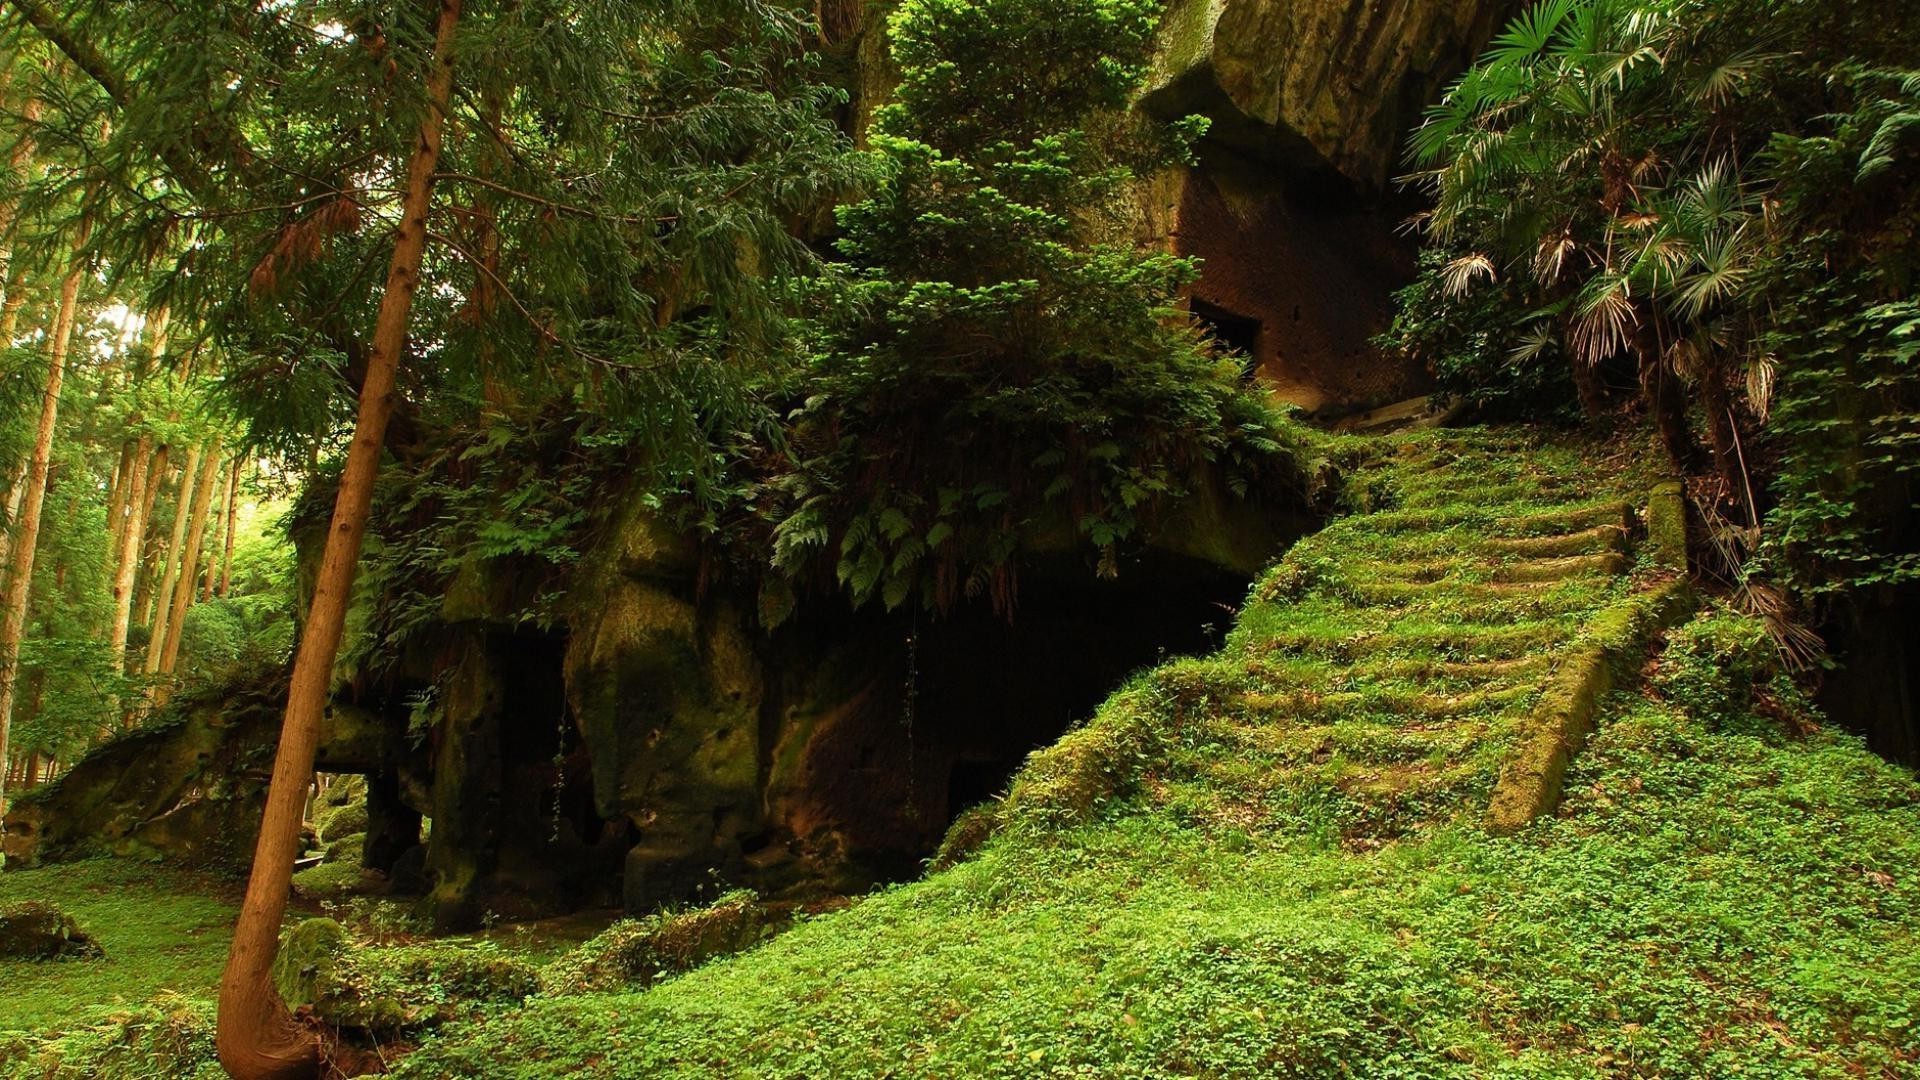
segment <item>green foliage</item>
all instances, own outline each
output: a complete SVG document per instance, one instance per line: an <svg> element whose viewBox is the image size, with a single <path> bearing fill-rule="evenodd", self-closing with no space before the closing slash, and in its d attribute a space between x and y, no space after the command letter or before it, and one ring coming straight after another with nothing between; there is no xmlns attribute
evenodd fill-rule
<svg viewBox="0 0 1920 1080"><path fill-rule="evenodd" d="M1708 611L1671 634L1655 683L1661 694L1706 730L1763 737L1784 735L1787 722L1799 721L1811 715L1811 705L1782 662L1782 657L1765 620L1723 609Z"/></svg>
<svg viewBox="0 0 1920 1080"><path fill-rule="evenodd" d="M1456 295L1449 291L1447 271L1454 258L1436 247L1420 252L1420 274L1394 296L1395 315L1390 326L1375 342L1381 348L1423 363L1434 377L1441 395L1473 403L1485 417L1546 418L1569 415L1575 403L1565 357L1555 336L1541 334L1537 320L1510 283Z"/></svg>
<svg viewBox="0 0 1920 1080"><path fill-rule="evenodd" d="M8 1080L219 1080L226 1075L218 1063L214 1045L215 1025L213 1004L167 992L149 1003L98 1013L91 1021L50 1037L0 1032L0 1076Z"/></svg>
<svg viewBox="0 0 1920 1080"><path fill-rule="evenodd" d="M1412 143L1417 182L1435 197L1429 275L1407 293L1393 342L1457 371L1484 396L1514 398L1531 390L1531 367L1501 368L1488 346L1500 347L1498 311L1537 325L1508 333L1529 360L1554 341L1578 367L1630 356L1644 388L1685 386L1698 403L1720 490L1705 501L1717 546L1735 577L1769 568L1804 597L1910 579L1915 569L1910 452L1917 400L1908 339L1915 335L1915 132L1920 132L1920 27L1911 8L1853 2L1781 3L1770 0L1548 0L1519 17L1431 113ZM1696 437L1667 389L1643 389L1678 466L1693 468Z"/></svg>
<svg viewBox="0 0 1920 1080"><path fill-rule="evenodd" d="M446 941L397 945L378 945L359 940L333 919L313 919L287 930L275 968L276 987L291 1007L309 1006L328 1023L386 1040L434 1027L488 1005L519 1001L539 989L535 967L505 952L498 944L482 941Z"/></svg>
<svg viewBox="0 0 1920 1080"><path fill-rule="evenodd" d="M178 1010L176 1006L151 1013L136 1007L165 990L197 990L215 985L226 955L226 931L234 915L225 881L130 860L96 860L30 870L10 869L0 876L0 905L29 900L53 903L79 921L100 944L105 959L80 963L43 964L0 960L0 985L7 987L4 1002L0 1002L0 1032L67 1030L82 1034L92 1025L133 1007L141 1025ZM17 1061L0 1038L0 1075L12 1080ZM127 1072L119 1075L174 1076L157 1067L151 1073ZM104 1030L78 1038L85 1043L108 1037ZM78 1066L61 1077L88 1075ZM130 1061L118 1067L136 1069Z"/></svg>
<svg viewBox="0 0 1920 1080"><path fill-rule="evenodd" d="M877 194L838 212L851 279L827 296L802 403L793 414L793 469L778 479L774 564L803 583L831 577L854 601L942 608L986 594L1001 611L1015 605L1015 555L1049 537L1088 541L1111 573L1118 545L1139 539L1156 515L1189 494L1195 474L1218 469L1241 497L1275 482L1288 429L1225 359L1211 355L1172 306L1197 269L1190 260L1139 252L1120 229L1128 184L1147 171L1185 159L1204 124L1154 125L1122 109L1144 76L1160 6L1156 0L914 0L892 14L889 40L902 76L897 100L880 111L872 139L888 170Z"/></svg>
<svg viewBox="0 0 1920 1080"><path fill-rule="evenodd" d="M547 993L570 994L644 988L662 977L692 969L711 959L744 951L769 935L770 915L754 893L742 890L725 894L708 906L692 910L660 913L640 919L622 920L543 969L540 980Z"/></svg>
<svg viewBox="0 0 1920 1080"><path fill-rule="evenodd" d="M1856 105L1834 119L1831 134L1777 138L1772 152L1780 167L1784 202L1808 221L1808 231L1784 251L1778 272L1783 288L1767 347L1781 359L1774 426L1784 456L1774 486L1780 500L1769 521L1778 568L1805 594L1908 583L1920 576L1920 523L1915 516L1920 437L1920 245L1920 147L1907 131L1920 111L1920 75L1850 68L1837 77Z"/></svg>

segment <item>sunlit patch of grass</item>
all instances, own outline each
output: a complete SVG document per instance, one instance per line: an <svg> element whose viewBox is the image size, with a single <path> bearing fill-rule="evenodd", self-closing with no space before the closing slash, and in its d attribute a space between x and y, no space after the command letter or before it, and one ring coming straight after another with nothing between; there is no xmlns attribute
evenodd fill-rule
<svg viewBox="0 0 1920 1080"><path fill-rule="evenodd" d="M0 905L29 899L50 902L73 915L104 949L104 960L39 963L0 960L0 1030L31 1030L75 1022L92 1009L110 1009L144 1002L165 990L210 995L226 957L237 886L222 879L134 861L103 859L65 865L0 873Z"/></svg>

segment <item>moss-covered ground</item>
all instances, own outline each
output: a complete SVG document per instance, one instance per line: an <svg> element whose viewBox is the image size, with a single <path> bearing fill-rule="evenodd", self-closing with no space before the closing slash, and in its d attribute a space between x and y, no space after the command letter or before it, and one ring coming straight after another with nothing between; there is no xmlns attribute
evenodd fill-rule
<svg viewBox="0 0 1920 1080"><path fill-rule="evenodd" d="M1843 735L1775 720L1720 684L1722 627L1686 632L1686 659L1653 658L1654 682L1614 691L1599 703L1597 732L1569 769L1559 810L1506 836L1484 826L1504 769L1536 734L1544 697L1617 613L1669 577L1629 517L1656 479L1592 448L1485 431L1405 436L1387 442L1353 483L1364 506L1300 545L1258 582L1219 655L1169 663L1132 679L1089 722L1031 760L1006 800L968 820L944 870L799 925L758 948L655 983L584 991L578 979L438 1027L398 1068L403 1077L1382 1077L1910 1077L1920 1068L1920 781ZM204 1019L168 1031L171 1074L116 1064L101 1076L186 1075L204 1066ZM101 1060L98 1030L38 1047L81 1076Z"/></svg>
<svg viewBox="0 0 1920 1080"><path fill-rule="evenodd" d="M1489 796L1558 672L1607 613L1664 574L1632 550L1626 510L1654 481L1589 449L1483 432L1397 439L1367 486L1378 503L1303 543L1259 583L1221 655L1167 665L1133 680L1087 725L1033 759L1005 803L966 830L993 837L957 865L801 926L758 950L635 993L550 996L487 1024L449 1031L404 1064L405 1076L607 1077L1535 1077L1920 1076L1920 782L1845 737L1754 722L1728 728L1637 690L1603 700L1600 730L1571 768L1561 811L1505 838L1482 827Z"/></svg>
<svg viewBox="0 0 1920 1080"><path fill-rule="evenodd" d="M35 1030L72 1024L95 1010L109 1010L144 1002L163 990L206 990L215 985L226 955L231 922L237 909L234 885L219 879L130 860L100 859L53 867L0 873L0 906L28 900L48 901L73 916L104 948L104 959L39 962L0 960L0 1030Z"/></svg>

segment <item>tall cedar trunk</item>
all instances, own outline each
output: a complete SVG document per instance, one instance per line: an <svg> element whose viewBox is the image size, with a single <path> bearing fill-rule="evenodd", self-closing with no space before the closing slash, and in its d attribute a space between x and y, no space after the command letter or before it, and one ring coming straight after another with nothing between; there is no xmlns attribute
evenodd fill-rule
<svg viewBox="0 0 1920 1080"><path fill-rule="evenodd" d="M13 474L6 497L4 528L0 528L0 592L4 590L11 568L12 537L15 533L26 484L26 478L31 460L23 460Z"/></svg>
<svg viewBox="0 0 1920 1080"><path fill-rule="evenodd" d="M125 658L133 605L134 584L146 532L146 511L151 506L149 474L155 459L151 434L142 434L136 443L129 476L126 519L123 524L111 585L115 606L110 636L110 643L117 673L125 674Z"/></svg>
<svg viewBox="0 0 1920 1080"><path fill-rule="evenodd" d="M111 483L107 520L113 541L106 555L106 567L110 571L117 565L119 552L125 539L125 520L137 440L130 438L124 440Z"/></svg>
<svg viewBox="0 0 1920 1080"><path fill-rule="evenodd" d="M202 452L198 445L189 446L180 479L170 543L162 555L164 570L159 589L154 593L154 610L150 623L151 629L143 671L147 676L156 676L161 672L171 613L171 599L177 587L182 571L187 529L190 523L192 498L199 475Z"/></svg>
<svg viewBox="0 0 1920 1080"><path fill-rule="evenodd" d="M200 599L203 603L212 599L218 582L221 559L219 553L225 548L230 527L231 489L233 470L229 465L220 478L217 496L210 509L208 554L204 560L200 588Z"/></svg>
<svg viewBox="0 0 1920 1080"><path fill-rule="evenodd" d="M181 568L171 602L160 672L170 676L177 666L185 617L192 604L199 585L199 561L217 480L224 472L219 458L220 444L217 440L206 454L191 506L189 529L180 561ZM170 680L155 687L155 704L164 704L171 692Z"/></svg>
<svg viewBox="0 0 1920 1080"><path fill-rule="evenodd" d="M15 264L11 242L12 229L16 208L12 203L0 204L0 263L5 269L5 284L4 301L0 303L0 348L11 348L17 330L18 316L25 299L25 268ZM9 175L19 178L26 169L34 151L30 139L22 138L14 147L9 158ZM22 127L30 131L40 118L43 105L36 99L29 99L23 106Z"/></svg>
<svg viewBox="0 0 1920 1080"><path fill-rule="evenodd" d="M129 624L150 625L150 603L155 590L162 544L160 538L153 534L154 519L153 512L170 469L170 447L162 445L154 453L147 477L147 491L144 497L142 515L145 521L146 536L141 536L137 556L138 566L135 572L135 583Z"/></svg>
<svg viewBox="0 0 1920 1080"><path fill-rule="evenodd" d="M441 0L432 68L426 81L429 106L409 165L402 214L360 396L354 434L336 498L323 558L290 681L287 707L249 882L220 987L216 1038L220 1061L235 1080L308 1080L319 1075L323 1056L317 1038L294 1020L274 987L271 970L300 841L304 803L311 780L322 718L367 521L424 250L433 183L453 79L452 46L463 0Z"/></svg>
<svg viewBox="0 0 1920 1080"><path fill-rule="evenodd" d="M231 588L239 487L242 477L242 458L237 454L231 466L231 472L228 485L227 524L219 579L218 594L223 599L230 596Z"/></svg>
<svg viewBox="0 0 1920 1080"><path fill-rule="evenodd" d="M84 218L76 235L74 263L62 285L60 304L50 343L48 368L36 438L23 486L24 491L10 555L11 567L0 603L0 762L6 761L19 668L19 654L31 588L42 509L44 503L68 350L70 345L83 269L81 252L87 242L89 227ZM4 779L0 779L0 810L5 806Z"/></svg>

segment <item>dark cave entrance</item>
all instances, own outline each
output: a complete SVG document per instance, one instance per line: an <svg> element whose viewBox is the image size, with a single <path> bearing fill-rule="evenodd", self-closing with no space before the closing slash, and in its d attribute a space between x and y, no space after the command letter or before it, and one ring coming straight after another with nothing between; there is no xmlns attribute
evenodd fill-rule
<svg viewBox="0 0 1920 1080"><path fill-rule="evenodd" d="M1169 657L1209 653L1220 645L1246 595L1249 578L1200 559L1150 551L1123 561L1117 577L1103 579L1078 555L1028 560L1020 570L1017 609L1010 620L980 601L944 615L834 611L824 602L781 630L770 659L777 690L768 700L766 757L775 771L769 792L775 853L785 850L836 868L828 875L841 893L918 876L954 820L969 808L1002 794L1032 752L1055 742L1074 725L1086 721L1130 675Z"/></svg>
<svg viewBox="0 0 1920 1080"><path fill-rule="evenodd" d="M1832 719L1863 737L1874 750L1889 759L1912 766L1920 766L1920 589L1889 590L1844 608L1823 631L1838 663L1819 693L1819 703Z"/></svg>
<svg viewBox="0 0 1920 1080"><path fill-rule="evenodd" d="M1240 354L1245 358L1245 367L1250 371L1258 367L1261 357L1259 349L1263 323L1256 318L1236 313L1198 298L1190 300L1190 314L1209 335L1227 349Z"/></svg>
<svg viewBox="0 0 1920 1080"><path fill-rule="evenodd" d="M912 693L912 722L925 732L930 749L940 755L936 774L927 778L940 792L926 809L938 815L943 827L969 807L1001 794L1031 752L1054 742L1073 725L1085 720L1131 674L1169 656L1196 655L1216 649L1246 594L1248 579L1197 560L1156 554L1124 569L1117 579L1100 579L1089 573L1023 575L1019 608L1011 622L982 608L920 625Z"/></svg>

